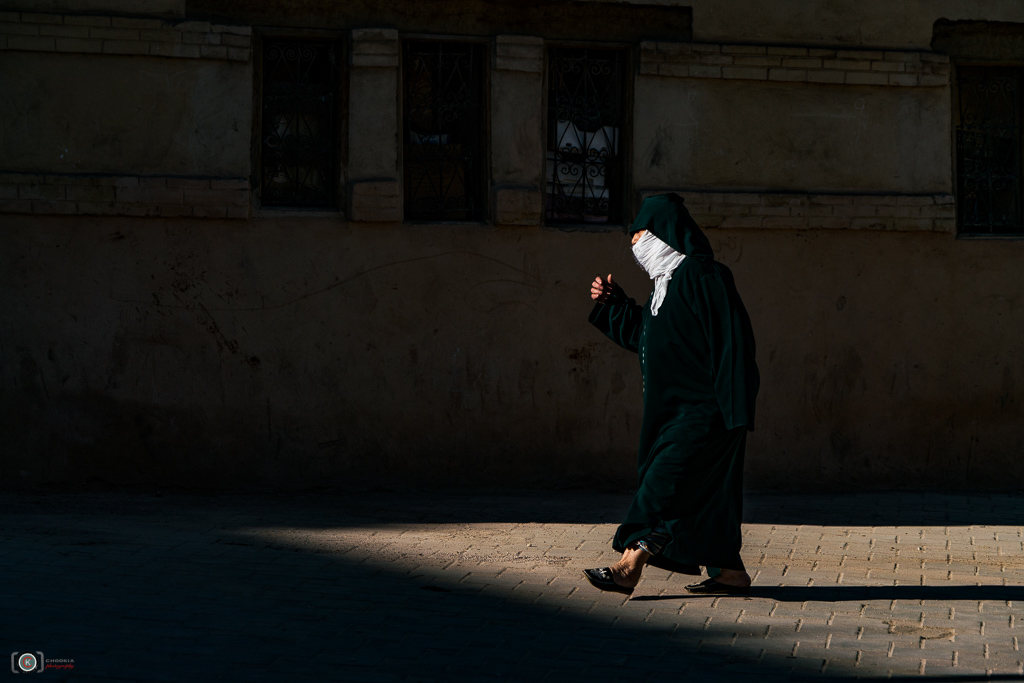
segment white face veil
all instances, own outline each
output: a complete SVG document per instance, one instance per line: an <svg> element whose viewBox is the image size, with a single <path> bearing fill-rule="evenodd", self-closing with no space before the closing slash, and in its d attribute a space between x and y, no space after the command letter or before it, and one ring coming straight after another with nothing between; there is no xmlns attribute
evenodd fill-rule
<svg viewBox="0 0 1024 683"><path fill-rule="evenodd" d="M668 284L674 271L685 258L685 255L676 251L648 230L641 237L632 248L633 255L638 264L644 269L655 282L655 286L651 301L651 314L656 316L666 296Z"/></svg>

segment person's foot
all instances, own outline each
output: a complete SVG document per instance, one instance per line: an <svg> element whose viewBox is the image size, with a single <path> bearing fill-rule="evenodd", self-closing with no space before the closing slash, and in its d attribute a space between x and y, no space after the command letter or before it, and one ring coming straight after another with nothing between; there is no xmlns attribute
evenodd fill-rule
<svg viewBox="0 0 1024 683"><path fill-rule="evenodd" d="M640 548L636 547L626 549L618 562L608 568L615 583L626 588L633 588L639 583L644 565L650 554Z"/></svg>

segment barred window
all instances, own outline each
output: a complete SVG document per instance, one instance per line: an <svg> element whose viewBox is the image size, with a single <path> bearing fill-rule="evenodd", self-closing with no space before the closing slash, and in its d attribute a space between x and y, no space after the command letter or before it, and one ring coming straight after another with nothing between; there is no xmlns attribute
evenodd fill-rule
<svg viewBox="0 0 1024 683"><path fill-rule="evenodd" d="M433 41L408 41L403 44L403 147L405 218L413 220L475 221L484 219L486 176L483 149L483 71L482 50L479 44Z"/></svg>
<svg viewBox="0 0 1024 683"><path fill-rule="evenodd" d="M965 234L1024 234L1024 208L1022 204L1022 166L1021 121L1023 68L986 66L962 66L957 69L956 144L956 192L958 232Z"/></svg>
<svg viewBox="0 0 1024 683"><path fill-rule="evenodd" d="M263 45L262 68L262 100L260 156L260 197L262 206L312 208L335 206L336 140L336 100L339 78L336 44L324 41L266 40Z"/></svg>
<svg viewBox="0 0 1024 683"><path fill-rule="evenodd" d="M623 140L625 101L624 76L624 52L617 50L568 47L554 47L549 50L548 69L547 168L545 211L548 224L613 223L620 221L623 213Z"/></svg>

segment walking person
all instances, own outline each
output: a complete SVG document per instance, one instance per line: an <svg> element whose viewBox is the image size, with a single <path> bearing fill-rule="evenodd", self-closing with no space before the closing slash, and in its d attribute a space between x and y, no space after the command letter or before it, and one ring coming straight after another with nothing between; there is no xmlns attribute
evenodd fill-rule
<svg viewBox="0 0 1024 683"><path fill-rule="evenodd" d="M598 276L591 285L591 297L597 302L588 320L614 342L639 355L643 381L644 406L638 457L639 486L625 518L614 535L613 546L623 557L612 567L584 570L585 577L598 589L630 594L639 581L645 564L684 574L701 575L701 566L707 567L709 579L686 587L690 593L728 594L749 592L750 579L741 560L742 473L747 432L754 429L754 411L759 382L751 324L728 267L715 261L710 244L687 210L680 196L670 193L646 198L630 230L634 257L654 281L654 289L645 307L637 305L608 274L607 281Z"/></svg>

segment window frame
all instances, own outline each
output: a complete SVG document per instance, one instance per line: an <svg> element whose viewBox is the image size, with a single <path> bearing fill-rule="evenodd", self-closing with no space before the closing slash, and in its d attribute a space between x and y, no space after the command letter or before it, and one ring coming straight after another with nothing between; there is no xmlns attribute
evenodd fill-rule
<svg viewBox="0 0 1024 683"><path fill-rule="evenodd" d="M632 43L559 40L544 40L542 85L543 97L542 109L543 163L541 182L542 200L541 227L565 231L602 232L625 230L631 223L630 217L635 215L638 199L633 189L633 137L636 72L638 45ZM623 55L622 72L623 83L622 108L622 128L619 142L621 153L620 208L621 216L606 223L589 223L549 222L547 217L548 175L549 168L547 143L549 132L550 55L552 49L583 48L620 51Z"/></svg>
<svg viewBox="0 0 1024 683"><path fill-rule="evenodd" d="M950 79L951 123L950 130L951 150L952 192L955 203L955 235L957 239L972 240L1024 240L1024 61L958 58L951 60ZM964 232L961 228L962 205L961 203L958 161L960 154L958 147L957 134L960 121L960 90L959 83L961 67L1011 68L1017 71L1018 83L1018 153L1021 172L1019 192L1020 203L1017 228L1015 232L1000 233L988 232Z"/></svg>
<svg viewBox="0 0 1024 683"><path fill-rule="evenodd" d="M253 210L256 216L293 214L305 216L344 217L347 198L347 180L346 176L348 144L349 76L348 57L351 47L347 30L306 29L260 26L253 26L253 87L251 165L250 184ZM263 81L264 48L266 41L297 41L333 42L338 60L336 90L336 102L333 119L334 130L333 199L329 205L314 207L288 206L265 206L262 201L263 178L262 171Z"/></svg>
<svg viewBox="0 0 1024 683"><path fill-rule="evenodd" d="M491 118L491 72L494 56L493 40L489 37L408 32L399 32L399 63L397 83L398 128L397 133L397 150L402 217L402 224L409 225L493 225L493 181L490 137L492 133ZM480 143L479 162L481 167L480 218L463 220L445 219L434 220L410 218L406 213L405 125L405 70L406 46L408 42L437 42L470 44L478 47L480 51L481 102L479 108L482 119L480 123Z"/></svg>

